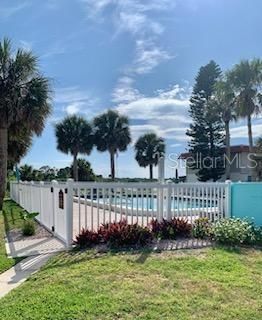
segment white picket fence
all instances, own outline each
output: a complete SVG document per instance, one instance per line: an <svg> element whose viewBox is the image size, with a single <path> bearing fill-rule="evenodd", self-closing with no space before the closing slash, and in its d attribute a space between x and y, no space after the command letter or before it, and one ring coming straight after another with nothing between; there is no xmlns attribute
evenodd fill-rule
<svg viewBox="0 0 262 320"><path fill-rule="evenodd" d="M196 218L207 217L211 222L228 216L230 211L230 186L226 183L195 183L191 184L185 183L178 184L170 183L118 183L74 182L70 179L66 182L39 183L33 182L11 183L11 198L30 212L40 212L36 219L69 245L82 228L87 228L95 231L101 224L126 219L130 224L137 223L145 226L149 224L152 219L170 219L174 217L183 217L192 223Z"/></svg>
<svg viewBox="0 0 262 320"><path fill-rule="evenodd" d="M19 183L11 182L10 187L10 193L11 199L18 203L23 208L29 212L36 212L40 213L36 216L36 220L56 236L66 243L71 243L72 236L67 231L67 227L71 228L72 224L71 217L73 215L68 215L67 205L69 199L66 192L67 184L50 183L38 182L21 182ZM64 193L64 209L59 208L58 202L59 198L59 193L60 190Z"/></svg>

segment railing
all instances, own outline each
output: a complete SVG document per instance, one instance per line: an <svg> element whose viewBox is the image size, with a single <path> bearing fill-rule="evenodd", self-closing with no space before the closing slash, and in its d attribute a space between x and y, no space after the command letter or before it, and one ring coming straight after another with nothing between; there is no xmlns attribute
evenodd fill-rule
<svg viewBox="0 0 262 320"><path fill-rule="evenodd" d="M187 219L191 222L199 217L207 217L209 220L214 221L226 216L228 199L227 198L227 184L219 183L176 184L146 183L78 183L73 183L74 205L74 220L77 220L78 224L75 228L79 230L82 228L97 229L101 223L116 221L126 219L130 224L137 223L143 225L147 225L153 219L169 219L173 217L182 217Z"/></svg>
<svg viewBox="0 0 262 320"><path fill-rule="evenodd" d="M191 222L200 217L207 217L211 222L227 216L230 210L230 189L227 183L183 183L179 184L169 183L118 183L74 182L70 180L65 183L56 182L48 183L11 183L11 197L28 211L39 211L38 221L44 225L69 244L82 228L87 228L95 231L101 224L125 219L131 224L137 223L144 226L149 224L152 219L169 219L173 217L182 217Z"/></svg>

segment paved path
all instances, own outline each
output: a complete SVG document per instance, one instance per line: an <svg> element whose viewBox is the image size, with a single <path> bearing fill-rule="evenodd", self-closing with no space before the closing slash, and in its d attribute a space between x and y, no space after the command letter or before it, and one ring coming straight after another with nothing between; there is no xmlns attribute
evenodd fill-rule
<svg viewBox="0 0 262 320"><path fill-rule="evenodd" d="M55 237L42 237L44 238L32 239L27 239L16 241L6 242L6 251L8 256L13 257L25 257L34 256L38 255L43 254L58 252L66 250L66 247L64 243Z"/></svg>
<svg viewBox="0 0 262 320"><path fill-rule="evenodd" d="M31 275L36 272L47 262L50 257L54 255L53 253L48 253L50 254L44 254L36 256L32 256L25 259L8 270L0 275L0 298L1 298L11 291L13 289L17 287L21 284Z"/></svg>
<svg viewBox="0 0 262 320"><path fill-rule="evenodd" d="M65 244L57 238L48 236L50 237L44 237L32 239L28 238L25 238L21 240L13 241L10 237L6 237L6 252L9 257L27 257L19 263L5 272L0 275L0 298L5 295L25 281L28 277L39 270L48 260L51 257L57 252L66 250Z"/></svg>

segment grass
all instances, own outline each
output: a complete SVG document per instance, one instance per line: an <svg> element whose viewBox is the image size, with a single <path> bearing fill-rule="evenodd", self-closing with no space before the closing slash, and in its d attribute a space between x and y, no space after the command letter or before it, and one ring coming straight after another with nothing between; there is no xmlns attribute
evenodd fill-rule
<svg viewBox="0 0 262 320"><path fill-rule="evenodd" d="M62 253L55 257L38 273L34 275L26 282L2 299L0 306L0 319L39 319L43 320L48 319L58 320L71 319L77 320L92 319L154 319L158 320L171 319L184 320L191 319L242 320L261 319L262 306L261 302L262 290L262 251L250 249L242 249L238 251L217 248L210 249L157 253L141 252L136 254L128 253L120 253L96 254L91 251Z"/></svg>
<svg viewBox="0 0 262 320"><path fill-rule="evenodd" d="M21 227L23 222L20 216L20 212L22 211L22 208L20 207L12 201L10 200L5 200L4 203L3 212L0 212L0 273L4 272L5 271L13 266L18 262L21 261L21 258L17 258L13 259L7 257L5 247L5 231L8 231L14 228L19 228Z"/></svg>

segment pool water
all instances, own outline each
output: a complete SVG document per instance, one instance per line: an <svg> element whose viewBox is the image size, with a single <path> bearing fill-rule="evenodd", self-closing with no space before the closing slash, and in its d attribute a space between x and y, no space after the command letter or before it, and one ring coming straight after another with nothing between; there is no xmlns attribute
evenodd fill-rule
<svg viewBox="0 0 262 320"><path fill-rule="evenodd" d="M121 201L121 197L111 198L111 205L116 205L121 207L126 208L126 207L130 209L133 207L134 210L138 209L142 210L157 210L157 198L146 197L122 198L122 204ZM191 199L191 200L172 198L171 203L171 209L188 209L202 207L212 207L216 204L208 202L197 199ZM106 198L105 202L106 204L110 204L110 199ZM103 199L99 199L99 203L103 204ZM167 201L164 201L165 205Z"/></svg>

